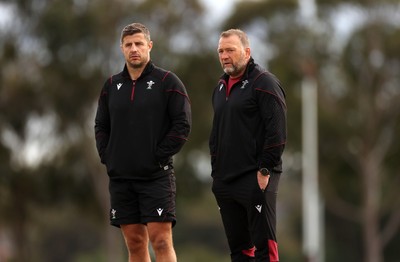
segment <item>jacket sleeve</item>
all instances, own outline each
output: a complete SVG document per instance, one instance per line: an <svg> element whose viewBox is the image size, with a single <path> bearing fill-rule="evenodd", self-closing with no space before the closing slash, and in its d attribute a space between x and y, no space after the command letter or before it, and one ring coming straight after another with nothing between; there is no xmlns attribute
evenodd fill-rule
<svg viewBox="0 0 400 262"><path fill-rule="evenodd" d="M169 162L171 157L180 151L184 144L188 139L189 134L191 130L192 121L191 116L191 107L189 97L183 84L175 74L169 72L164 78L165 83L164 83L166 95L168 102L167 108L170 121L170 127L162 141L159 144L156 152L156 156L162 166Z"/></svg>
<svg viewBox="0 0 400 262"><path fill-rule="evenodd" d="M214 113L214 115L211 132L210 133L209 142L209 146L211 162L211 167L213 171L215 169L215 165L217 153L217 125L216 116ZM215 92L214 91L212 98L212 100L214 100L214 96Z"/></svg>
<svg viewBox="0 0 400 262"><path fill-rule="evenodd" d="M287 136L286 123L286 111L287 111L285 99L285 93L278 80L272 75L265 73L257 81L257 86L255 89L262 119L264 123L265 133L263 148L258 160L259 164L259 167L265 167L271 170L281 171L281 159L286 143Z"/></svg>
<svg viewBox="0 0 400 262"><path fill-rule="evenodd" d="M110 120L108 106L108 80L104 85L99 96L97 110L95 118L95 137L97 150L100 157L102 163L104 164L106 163L105 152L108 144L110 133Z"/></svg>

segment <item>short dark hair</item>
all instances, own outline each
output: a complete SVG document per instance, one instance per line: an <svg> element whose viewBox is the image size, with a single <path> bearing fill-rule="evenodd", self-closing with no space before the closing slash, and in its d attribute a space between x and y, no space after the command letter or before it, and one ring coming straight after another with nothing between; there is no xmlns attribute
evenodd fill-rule
<svg viewBox="0 0 400 262"><path fill-rule="evenodd" d="M125 26L122 31L121 34L121 38L120 40L122 44L124 38L129 35L133 35L137 33L143 33L145 38L149 43L151 40L150 33L146 26L140 23L132 23L130 24Z"/></svg>

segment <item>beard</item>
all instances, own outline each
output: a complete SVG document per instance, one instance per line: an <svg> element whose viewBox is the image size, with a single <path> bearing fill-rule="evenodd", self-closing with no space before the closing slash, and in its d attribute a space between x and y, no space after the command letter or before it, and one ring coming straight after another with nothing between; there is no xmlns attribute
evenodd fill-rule
<svg viewBox="0 0 400 262"><path fill-rule="evenodd" d="M245 68L246 67L246 63L244 62L242 62L240 63L233 64L231 67L225 67L223 70L225 73L231 76L236 76L240 74Z"/></svg>
<svg viewBox="0 0 400 262"><path fill-rule="evenodd" d="M225 73L231 76L237 76L242 73L245 69L247 65L247 62L244 56L244 54L237 63L233 63L232 62L231 67L224 67L223 70Z"/></svg>
<svg viewBox="0 0 400 262"><path fill-rule="evenodd" d="M130 68L137 69L139 69L144 68L149 60L149 56L147 55L142 54L142 55L137 54L135 58L131 57L133 56L131 55L128 57L126 57L126 61Z"/></svg>
<svg viewBox="0 0 400 262"><path fill-rule="evenodd" d="M129 62L129 66L132 68L139 69L137 68L141 68L146 64L145 61L144 61L140 60L142 61Z"/></svg>

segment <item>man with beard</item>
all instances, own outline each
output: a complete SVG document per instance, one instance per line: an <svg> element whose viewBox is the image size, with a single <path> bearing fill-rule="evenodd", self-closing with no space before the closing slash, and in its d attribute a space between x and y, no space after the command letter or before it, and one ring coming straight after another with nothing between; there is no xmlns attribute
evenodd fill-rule
<svg viewBox="0 0 400 262"><path fill-rule="evenodd" d="M224 72L213 92L212 101L214 112L213 125L209 141L211 158L213 184L212 189L219 207L226 235L231 253L231 260L235 262L260 261L266 262L279 261L276 234L276 201L279 181L282 170L282 156L286 142L286 110L285 93L276 77L255 63L252 57L248 37L244 32L238 29L231 29L224 32L220 35L218 47L219 59Z"/></svg>

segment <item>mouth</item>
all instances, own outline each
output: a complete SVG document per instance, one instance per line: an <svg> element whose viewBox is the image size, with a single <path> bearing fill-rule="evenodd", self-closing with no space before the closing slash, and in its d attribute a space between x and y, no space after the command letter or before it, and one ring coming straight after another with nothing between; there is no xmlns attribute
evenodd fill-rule
<svg viewBox="0 0 400 262"><path fill-rule="evenodd" d="M133 60L137 60L141 58L140 57L139 55L130 55L129 58Z"/></svg>

